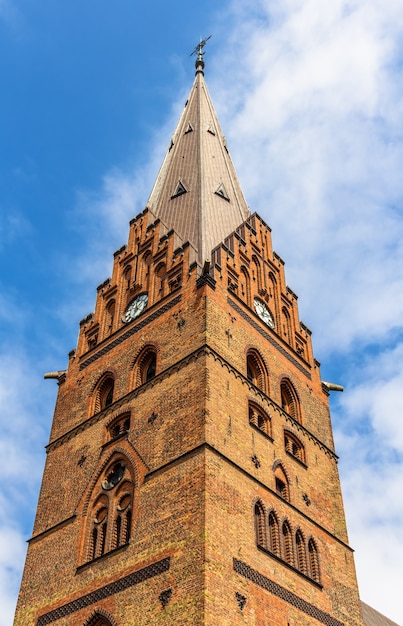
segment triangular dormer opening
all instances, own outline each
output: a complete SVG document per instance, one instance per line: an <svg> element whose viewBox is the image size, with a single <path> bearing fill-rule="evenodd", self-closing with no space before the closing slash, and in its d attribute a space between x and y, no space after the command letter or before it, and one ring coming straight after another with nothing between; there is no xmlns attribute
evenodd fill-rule
<svg viewBox="0 0 403 626"><path fill-rule="evenodd" d="M221 183L215 192L215 194L219 196L229 202L230 200L230 199L223 183Z"/></svg>
<svg viewBox="0 0 403 626"><path fill-rule="evenodd" d="M193 131L194 130L192 125L189 123L186 128L184 132L184 134L187 134Z"/></svg>
<svg viewBox="0 0 403 626"><path fill-rule="evenodd" d="M187 193L187 190L182 182L179 180L177 185L176 190L171 197L171 199L172 199L179 196L184 194Z"/></svg>
<svg viewBox="0 0 403 626"><path fill-rule="evenodd" d="M214 127L210 124L207 130L207 132L208 132L214 136L216 135L216 133Z"/></svg>

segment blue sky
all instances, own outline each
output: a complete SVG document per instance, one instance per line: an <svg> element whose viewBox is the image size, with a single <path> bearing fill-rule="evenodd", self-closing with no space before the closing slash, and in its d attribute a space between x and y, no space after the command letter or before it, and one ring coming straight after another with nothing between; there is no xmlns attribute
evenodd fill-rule
<svg viewBox="0 0 403 626"><path fill-rule="evenodd" d="M351 546L356 550L356 565L362 599L402 624L401 588L403 552L403 426L401 400L403 385L403 64L403 0L240 0L185 2L177 0L142 3L81 0L80 4L63 0L0 0L0 263L0 399L1 405L0 466L3 477L0 496L0 626L10 626L26 550L25 541L31 533L56 393L55 381L43 381L43 372L66 368L68 351L75 347L79 321L93 309L97 285L110 275L113 252L127 240L128 221L143 208L193 80L193 60L188 56L200 37L213 33L206 52L206 79L248 202L272 228L274 248L286 262L287 283L299 296L300 317L313 331L314 352L322 364L322 379L345 385L345 393L332 396L332 414Z"/></svg>

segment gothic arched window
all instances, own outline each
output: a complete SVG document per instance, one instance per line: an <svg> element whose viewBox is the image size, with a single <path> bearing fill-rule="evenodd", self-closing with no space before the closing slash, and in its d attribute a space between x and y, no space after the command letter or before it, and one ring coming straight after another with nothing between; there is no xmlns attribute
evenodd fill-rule
<svg viewBox="0 0 403 626"><path fill-rule="evenodd" d="M255 505L254 509L255 523L255 528L257 546L258 545L262 547L266 547L266 537L265 516L264 509L262 504L259 500Z"/></svg>
<svg viewBox="0 0 403 626"><path fill-rule="evenodd" d="M292 334L291 319L288 311L284 306L282 309L283 323L284 321L283 328L283 333L288 343L292 344Z"/></svg>
<svg viewBox="0 0 403 626"><path fill-rule="evenodd" d="M294 565L293 546L293 542L291 529L288 521L284 521L282 527L282 534L283 550L284 560L289 564L293 566Z"/></svg>
<svg viewBox="0 0 403 626"><path fill-rule="evenodd" d="M260 263L255 255L253 255L252 258L251 269L252 267L252 277L256 284L258 292L260 292L262 288L262 284L261 271Z"/></svg>
<svg viewBox="0 0 403 626"><path fill-rule="evenodd" d="M254 403L249 403L249 422L263 432L269 436L271 436L271 418L267 415L263 409Z"/></svg>
<svg viewBox="0 0 403 626"><path fill-rule="evenodd" d="M280 557L281 553L280 546L280 542L279 525L277 517L274 511L271 511L268 518L269 534L269 548L272 553L279 557Z"/></svg>
<svg viewBox="0 0 403 626"><path fill-rule="evenodd" d="M97 413L103 410L112 404L114 400L114 379L112 375L106 374L101 380L98 384L95 391L94 406L94 413Z"/></svg>
<svg viewBox="0 0 403 626"><path fill-rule="evenodd" d="M313 538L310 538L308 544L309 568L309 573L311 577L315 582L320 583L320 577L319 560L317 547L315 542Z"/></svg>
<svg viewBox="0 0 403 626"><path fill-rule="evenodd" d="M305 541L303 536L301 530L296 531L296 553L297 567L302 573L307 574L307 567L306 550Z"/></svg>
<svg viewBox="0 0 403 626"><path fill-rule="evenodd" d="M284 379L281 383L281 403L282 409L292 417L298 421L301 421L300 416L300 410L298 398L294 388L290 381L288 379Z"/></svg>
<svg viewBox="0 0 403 626"><path fill-rule="evenodd" d="M126 415L121 415L117 418L113 420L113 422L108 425L107 428L109 435L109 440L115 439L125 434L129 431L130 427L130 414L124 414Z"/></svg>
<svg viewBox="0 0 403 626"><path fill-rule="evenodd" d="M99 609L91 615L86 621L83 626L115 626L115 622L108 618L106 613L101 609Z"/></svg>
<svg viewBox="0 0 403 626"><path fill-rule="evenodd" d="M285 500L290 501L290 497L289 482L286 474L281 464L278 464L274 471L275 485L275 489L278 495Z"/></svg>
<svg viewBox="0 0 403 626"><path fill-rule="evenodd" d="M134 483L126 461L122 458L118 458L108 465L99 478L93 492L92 503L89 510L88 547L86 560L90 561L122 546L129 543L131 534L134 487Z"/></svg>
<svg viewBox="0 0 403 626"><path fill-rule="evenodd" d="M155 377L157 368L157 354L155 348L152 346L146 346L142 351L137 359L135 366L135 370L134 381L136 387L146 383Z"/></svg>
<svg viewBox="0 0 403 626"><path fill-rule="evenodd" d="M115 313L116 305L115 300L111 300L107 303L105 313L105 334L111 334L113 330L113 326L115 317Z"/></svg>
<svg viewBox="0 0 403 626"><path fill-rule="evenodd" d="M155 279L154 286L155 284L154 295L155 298L159 297L163 297L165 294L166 272L166 264L160 263L155 271Z"/></svg>
<svg viewBox="0 0 403 626"><path fill-rule="evenodd" d="M285 431L284 434L285 448L286 452L297 459L303 463L307 462L306 461L305 456L305 450L303 445L299 439L293 434L288 431Z"/></svg>
<svg viewBox="0 0 403 626"><path fill-rule="evenodd" d="M261 390L265 393L267 393L267 373L262 358L256 350L250 350L247 354L247 377L250 382Z"/></svg>
<svg viewBox="0 0 403 626"><path fill-rule="evenodd" d="M250 281L249 274L247 270L243 265L240 272L239 279L241 295L244 298L248 305L250 305Z"/></svg>
<svg viewBox="0 0 403 626"><path fill-rule="evenodd" d="M124 283L126 287L127 291L128 290L131 288L132 274L132 268L131 266L127 266L124 271Z"/></svg>

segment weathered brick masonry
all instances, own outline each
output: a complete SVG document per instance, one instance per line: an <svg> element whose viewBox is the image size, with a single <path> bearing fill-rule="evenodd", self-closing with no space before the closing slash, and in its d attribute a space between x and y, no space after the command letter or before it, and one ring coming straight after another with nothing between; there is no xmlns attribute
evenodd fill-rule
<svg viewBox="0 0 403 626"><path fill-rule="evenodd" d="M33 534L30 541L14 626L101 626L199 625L313 626L363 626L352 552L348 543L326 388L321 382L319 364L313 357L310 330L299 321L297 296L286 286L283 261L272 250L270 229L258 215L249 213L203 79L203 61L200 49L195 82L145 210L130 223L128 243L114 254L112 277L98 287L95 310L81 322L77 348L70 353L67 372L58 374L59 389Z"/></svg>

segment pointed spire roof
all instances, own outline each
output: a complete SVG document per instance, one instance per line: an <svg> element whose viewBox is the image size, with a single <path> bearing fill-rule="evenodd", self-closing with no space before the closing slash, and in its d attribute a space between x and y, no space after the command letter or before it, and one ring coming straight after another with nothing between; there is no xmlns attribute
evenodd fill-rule
<svg viewBox="0 0 403 626"><path fill-rule="evenodd" d="M147 206L167 227L176 231L183 241L189 241L197 251L197 258L200 265L206 260L210 260L212 250L251 215L246 203L216 114L204 78L204 66L203 55L199 49L196 65L196 76L183 112L176 128L148 201Z"/></svg>

